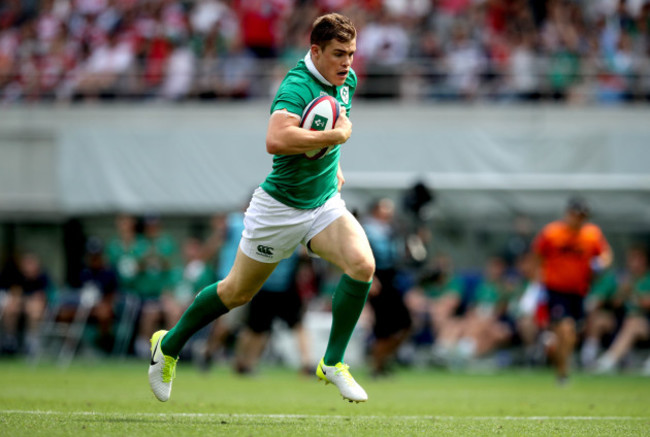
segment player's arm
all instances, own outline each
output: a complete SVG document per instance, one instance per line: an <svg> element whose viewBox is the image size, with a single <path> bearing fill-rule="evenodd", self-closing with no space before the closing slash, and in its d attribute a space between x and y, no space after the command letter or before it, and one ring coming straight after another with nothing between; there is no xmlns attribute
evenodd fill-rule
<svg viewBox="0 0 650 437"><path fill-rule="evenodd" d="M279 110L272 113L267 130L266 143L267 152L271 154L288 155L304 153L316 149L345 143L349 138L351 134L352 125L350 121L347 117L342 107L341 113L333 129L324 131L314 131L300 127L300 119L296 115L284 110Z"/></svg>
<svg viewBox="0 0 650 437"><path fill-rule="evenodd" d="M345 182L345 179L341 168L340 161L339 161L337 173L337 178L338 182L337 187L338 191L340 192Z"/></svg>
<svg viewBox="0 0 650 437"><path fill-rule="evenodd" d="M543 279L543 267L544 261L548 253L550 243L548 242L547 229L545 226L537 235L532 242L531 251L531 256L533 273L531 279L533 282L542 283Z"/></svg>
<svg viewBox="0 0 650 437"><path fill-rule="evenodd" d="M643 290L639 292L638 299L638 305L646 312L650 310L650 292L648 291Z"/></svg>
<svg viewBox="0 0 650 437"><path fill-rule="evenodd" d="M597 272L601 271L610 267L613 261L613 252L610 246L603 235L601 233L600 238L600 253L591 260L591 266L593 270Z"/></svg>
<svg viewBox="0 0 650 437"><path fill-rule="evenodd" d="M610 267L613 261L613 253L610 247L608 245L603 251L603 252L598 255L591 260L591 266L594 271L599 272L606 269Z"/></svg>

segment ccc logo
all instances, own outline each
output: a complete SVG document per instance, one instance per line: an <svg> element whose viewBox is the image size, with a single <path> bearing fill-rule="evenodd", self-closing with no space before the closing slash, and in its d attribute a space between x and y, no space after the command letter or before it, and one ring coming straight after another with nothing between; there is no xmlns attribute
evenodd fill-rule
<svg viewBox="0 0 650 437"><path fill-rule="evenodd" d="M257 251L262 254L264 255L271 256L273 255L273 250L275 250L271 247L262 245L258 245L257 247Z"/></svg>

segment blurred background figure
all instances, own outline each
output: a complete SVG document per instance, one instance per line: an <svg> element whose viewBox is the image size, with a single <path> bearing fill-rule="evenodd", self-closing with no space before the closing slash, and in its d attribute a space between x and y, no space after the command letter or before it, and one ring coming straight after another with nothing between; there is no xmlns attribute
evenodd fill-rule
<svg viewBox="0 0 650 437"><path fill-rule="evenodd" d="M120 93L121 82L125 79L126 74L132 66L135 59L132 45L123 39L126 34L116 29L107 34L106 42L95 47L93 52L80 68L80 72L73 90L73 99L116 98Z"/></svg>
<svg viewBox="0 0 650 437"><path fill-rule="evenodd" d="M203 242L197 237L191 236L184 239L182 246L182 251L183 261L182 265L173 269L172 273L170 298L163 300L163 311L172 323L176 323L182 314L192 301L198 291L215 282L215 276L214 272L205 260L205 252Z"/></svg>
<svg viewBox="0 0 650 437"><path fill-rule="evenodd" d="M254 91L254 86L260 86L255 84L254 77L257 64L253 52L246 47L241 40L236 38L230 41L225 53L217 62L216 72L215 91L217 96L222 98L239 99L248 98Z"/></svg>
<svg viewBox="0 0 650 437"><path fill-rule="evenodd" d="M234 262L242 233L244 229L244 213L242 209L225 214L215 214L210 221L211 231L204 245L204 259L216 260L216 281L224 278L228 273ZM219 358L223 359L228 358L229 348L235 341L237 335L243 327L248 309L248 304L234 309L208 325L204 330L206 330L205 339L196 341L194 346L193 357L201 370L205 371L209 369L214 359Z"/></svg>
<svg viewBox="0 0 650 437"><path fill-rule="evenodd" d="M407 31L399 21L399 17L382 8L366 26L360 29L357 46L358 50L357 55L363 60L366 77L363 93L370 98L397 98L400 94L400 87L402 67L409 53L410 45Z"/></svg>
<svg viewBox="0 0 650 437"><path fill-rule="evenodd" d="M151 355L149 338L160 326L171 327L175 322L174 317L178 316L177 307L174 302L174 287L172 274L174 261L177 254L177 245L170 235L164 232L161 218L156 215L149 215L144 218L143 228L144 250L139 261L140 265L139 271L135 281L135 288L142 302L139 325L135 341L135 349L136 355L144 357Z"/></svg>
<svg viewBox="0 0 650 437"><path fill-rule="evenodd" d="M564 217L545 226L536 237L533 246L541 264L542 274L542 281L546 290L547 302L553 336L552 359L559 384L567 383L571 358L577 343L584 316L584 298L588 291L595 271L601 271L611 266L613 255L609 245L598 225L588 222L590 208L582 198L571 198L568 202Z"/></svg>
<svg viewBox="0 0 650 437"><path fill-rule="evenodd" d="M433 214L432 210L436 199L435 193L423 181L418 181L403 193L401 201L404 211L404 217L406 220L406 255L411 263L417 268L422 267L431 256L431 241L430 220Z"/></svg>
<svg viewBox="0 0 650 437"><path fill-rule="evenodd" d="M484 279L478 284L473 297L468 304L468 308L465 314L452 332L444 339L448 342L454 342L450 357L451 365L457 367L466 365L469 360L485 356L500 347L506 346L512 341L516 332L514 317L512 313L513 305L519 296L519 291L517 285L507 274L506 263L504 259L498 256L493 256L486 261Z"/></svg>
<svg viewBox="0 0 650 437"><path fill-rule="evenodd" d="M409 336L411 324L410 314L404 302L403 293L398 284L399 264L404 248L404 242L398 234L394 224L395 206L393 201L387 198L382 198L372 204L369 216L362 220L362 224L367 235L375 260L375 276L370 292L368 301L373 311L373 339L370 353L372 373L375 377L387 376L390 372L390 365L399 347Z"/></svg>
<svg viewBox="0 0 650 437"><path fill-rule="evenodd" d="M24 352L32 356L39 352L39 327L48 303L55 297L55 290L54 285L41 263L40 257L34 253L26 252L19 256L16 272L6 272L10 275L6 280L7 293L3 307L2 328L2 354L14 354L20 352Z"/></svg>
<svg viewBox="0 0 650 437"><path fill-rule="evenodd" d="M94 288L97 293L94 305L90 314L90 320L96 327L97 331L94 343L98 349L108 354L112 352L115 340L116 308L119 296L118 278L116 273L108 263L104 254L104 247L102 241L96 237L91 237L87 242L86 246L85 265L81 272L80 284L82 289L90 287Z"/></svg>
<svg viewBox="0 0 650 437"><path fill-rule="evenodd" d="M301 373L310 376L314 374L314 370L309 347L310 340L302 322L305 308L297 289L297 274L302 257L309 263L309 259L302 248L298 248L289 258L282 260L260 290L248 305L248 312L245 319L245 328L238 336L235 352L234 369L238 374L249 374L254 372L263 353L268 344L274 321L282 320L293 333L295 338L295 349L299 357Z"/></svg>
<svg viewBox="0 0 650 437"><path fill-rule="evenodd" d="M108 262L118 275L118 284L120 291L127 294L136 292L136 281L141 269L142 264L141 260L146 251L146 242L142 236L137 233L136 227L137 223L135 217L127 214L121 214L115 217L115 235L109 239L105 251Z"/></svg>
<svg viewBox="0 0 650 437"><path fill-rule="evenodd" d="M623 323L612 344L602 356L598 359L595 370L599 373L606 373L614 371L631 350L637 342L650 339L650 324L648 316L650 315L650 271L648 267L648 255L646 249L642 247L632 247L627 254L626 271L620 282L619 293L625 299L626 313ZM650 374L650 358L645 365L644 372Z"/></svg>
<svg viewBox="0 0 650 437"><path fill-rule="evenodd" d="M463 312L464 286L461 279L454 272L451 258L443 253L434 257L428 266L422 270L421 275L416 286L406 294L406 303L414 323L414 331L423 330L424 338L429 337L429 342L433 342L432 351L434 360L439 363L445 363L454 346L456 335L460 321L460 317Z"/></svg>
<svg viewBox="0 0 650 437"><path fill-rule="evenodd" d="M172 50L167 61L165 76L161 85L160 95L165 99L175 101L179 101L188 97L191 93L194 79L196 61L194 54L184 40L180 38L172 41Z"/></svg>
<svg viewBox="0 0 650 437"><path fill-rule="evenodd" d="M625 305L626 301L625 292L619 293L618 277L615 270L611 267L596 274L591 289L585 300L585 319L584 336L580 351L580 363L584 369L593 369L596 362L596 358L600 355L602 347L606 347L610 345L615 335L619 331L626 313Z"/></svg>
<svg viewBox="0 0 650 437"><path fill-rule="evenodd" d="M505 242L502 254L507 265L508 269L517 269L519 261L530 253L532 241L534 237L534 225L530 217L524 214L516 214L513 220L512 229L509 233Z"/></svg>
<svg viewBox="0 0 650 437"><path fill-rule="evenodd" d="M514 310L514 314L518 339L521 343L523 356L523 364L527 366L534 366L543 364L546 358L546 353L541 342L541 334L548 326L548 322L545 312L545 291L540 281L540 272L537 258L534 252L530 251L519 257L517 264L517 270L520 276L521 284L521 295Z"/></svg>
<svg viewBox="0 0 650 437"><path fill-rule="evenodd" d="M469 30L463 23L457 23L454 27L451 39L447 47L447 51L445 59L445 66L447 73L447 84L450 99L465 100L474 100L479 90L480 80L486 66L486 61L482 51L478 43L470 37Z"/></svg>

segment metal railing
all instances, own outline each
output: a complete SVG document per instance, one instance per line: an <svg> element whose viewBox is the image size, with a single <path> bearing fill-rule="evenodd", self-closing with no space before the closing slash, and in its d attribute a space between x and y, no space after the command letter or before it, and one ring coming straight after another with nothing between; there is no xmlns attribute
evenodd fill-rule
<svg viewBox="0 0 650 437"><path fill-rule="evenodd" d="M356 97L419 100L454 100L469 101L492 100L563 100L569 98L591 102L606 101L650 101L650 59L639 57L633 60L632 67L624 73L613 72L604 59L577 59L578 69L564 71L556 66L551 58L539 56L534 61L535 69L519 73L489 62L471 71L454 71L445 60L410 58L397 65L368 64L358 66L359 82ZM208 100L271 99L288 66L279 60L254 60L247 69L236 71L229 69L228 60L218 60L219 68L208 70L205 60L196 59L190 73L175 74L165 69L154 75L147 72L146 64L138 63L122 74L87 74L80 70L56 73L34 70L27 74L6 74L0 77L0 98L3 102L101 99L140 100ZM168 86L172 75L174 80L187 83L179 90L173 90ZM523 88L515 84L523 82L529 84Z"/></svg>

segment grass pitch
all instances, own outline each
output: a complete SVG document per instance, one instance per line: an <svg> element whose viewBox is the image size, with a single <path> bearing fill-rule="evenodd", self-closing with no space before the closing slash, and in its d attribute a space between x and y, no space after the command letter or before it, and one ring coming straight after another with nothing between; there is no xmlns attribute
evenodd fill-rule
<svg viewBox="0 0 650 437"><path fill-rule="evenodd" d="M200 436L212 435L241 436L448 436L631 436L650 435L650 378L629 375L600 377L576 374L568 386L558 388L550 372L511 371L489 375L456 374L431 370L407 370L399 372L392 379L375 381L367 377L362 369L353 369L358 381L366 388L370 398L366 404L351 404L343 401L334 387L325 385L287 369L263 368L257 376L245 378L234 376L227 367L218 367L208 374L200 374L188 363L180 363L171 401L159 403L150 391L147 379L147 362L117 362L76 364L64 371L52 366L30 367L21 361L0 361L0 434L8 436L70 436L85 435L120 436L143 435Z"/></svg>

